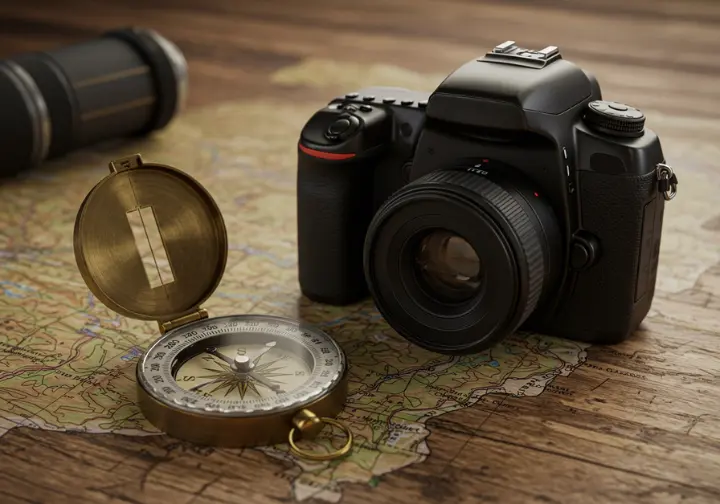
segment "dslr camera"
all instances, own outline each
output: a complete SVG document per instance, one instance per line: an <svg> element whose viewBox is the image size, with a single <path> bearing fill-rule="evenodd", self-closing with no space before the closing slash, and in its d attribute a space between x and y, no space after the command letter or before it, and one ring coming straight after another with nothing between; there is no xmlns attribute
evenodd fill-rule
<svg viewBox="0 0 720 504"><path fill-rule="evenodd" d="M516 331L530 331L597 344L611 344L629 337L647 314L654 295L665 201L675 196L677 179L665 161L658 136L646 127L644 113L630 105L603 100L597 78L564 58L556 46L531 51L508 41L453 71L432 93L389 87L372 87L340 96L312 115L301 131L298 148L297 199L299 281L302 293L312 301L344 306L371 295L381 315L400 335L426 349L445 354L473 353L486 349Z"/></svg>

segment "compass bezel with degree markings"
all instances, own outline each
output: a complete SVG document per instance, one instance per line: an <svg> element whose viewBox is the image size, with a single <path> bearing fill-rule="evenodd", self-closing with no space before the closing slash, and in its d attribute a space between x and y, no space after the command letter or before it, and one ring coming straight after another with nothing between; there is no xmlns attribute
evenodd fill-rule
<svg viewBox="0 0 720 504"><path fill-rule="evenodd" d="M174 167L144 162L138 154L110 162L110 173L89 192L78 211L74 233L75 254L79 270L92 293L109 308L122 315L142 320L157 320L161 335L142 357L136 368L138 403L145 417L157 428L177 438L205 445L233 447L263 446L288 442L296 455L316 460L326 460L347 454L352 444L352 433L334 418L342 411L347 393L347 363L342 349L329 335L311 326L292 319L268 315L241 314L212 317L201 306L220 283L227 259L227 235L222 215L214 200L199 182ZM296 445L297 438L313 439L327 423L335 425L346 433L341 447L329 453L306 452ZM183 382L188 379L197 380L196 386ZM201 370L202 376L185 370Z"/></svg>

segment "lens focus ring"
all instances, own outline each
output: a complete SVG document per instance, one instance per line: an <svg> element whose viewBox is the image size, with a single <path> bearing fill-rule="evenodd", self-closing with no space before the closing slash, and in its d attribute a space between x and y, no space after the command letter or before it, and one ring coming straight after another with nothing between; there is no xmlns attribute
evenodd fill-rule
<svg viewBox="0 0 720 504"><path fill-rule="evenodd" d="M424 185L435 184L441 184L445 187L454 186L468 189L489 203L497 212L495 217L502 216L513 231L522 249L527 266L528 280L527 300L522 314L520 318L521 323L530 315L537 305L543 288L543 280L545 271L541 241L525 210L511 193L485 177L465 171L454 170L434 172L416 181Z"/></svg>
<svg viewBox="0 0 720 504"><path fill-rule="evenodd" d="M560 238L551 205L543 199L536 198L527 180L510 167L495 161L493 169L484 176L461 168L433 172L410 183L393 194L376 213L367 230L364 251L364 271L369 289L381 314L396 331L409 340L432 351L455 354L471 353L486 350L517 330L545 300L555 282ZM442 248L449 237L455 237L453 262Z"/></svg>

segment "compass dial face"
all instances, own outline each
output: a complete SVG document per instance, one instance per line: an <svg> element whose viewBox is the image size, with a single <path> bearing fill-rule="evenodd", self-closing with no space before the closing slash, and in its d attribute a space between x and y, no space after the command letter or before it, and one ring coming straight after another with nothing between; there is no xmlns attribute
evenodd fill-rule
<svg viewBox="0 0 720 504"><path fill-rule="evenodd" d="M219 347L209 347L180 366L175 376L176 381L185 390L196 391L206 397L241 399L252 398L273 398L281 394L294 391L302 387L312 372L312 366L299 355L276 346L276 341L269 341L266 345L258 344L232 344Z"/></svg>
<svg viewBox="0 0 720 504"><path fill-rule="evenodd" d="M329 392L340 380L344 371L345 361L342 351L328 335L294 321L277 317L244 315L213 318L191 324L167 333L148 350L137 369L140 385L155 399L171 407L185 409L200 413L248 416L279 412L302 406Z"/></svg>

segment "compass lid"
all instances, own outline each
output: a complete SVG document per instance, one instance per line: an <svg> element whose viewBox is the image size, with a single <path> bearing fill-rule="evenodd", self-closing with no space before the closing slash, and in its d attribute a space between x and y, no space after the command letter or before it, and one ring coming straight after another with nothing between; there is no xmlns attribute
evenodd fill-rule
<svg viewBox="0 0 720 504"><path fill-rule="evenodd" d="M109 308L124 316L144 320L170 321L199 310L200 305L214 292L222 277L227 259L227 236L225 224L217 204L201 184L187 174L173 167L143 162L140 154L110 162L110 174L101 180L86 197L77 214L74 232L74 250L78 267L91 292Z"/></svg>

